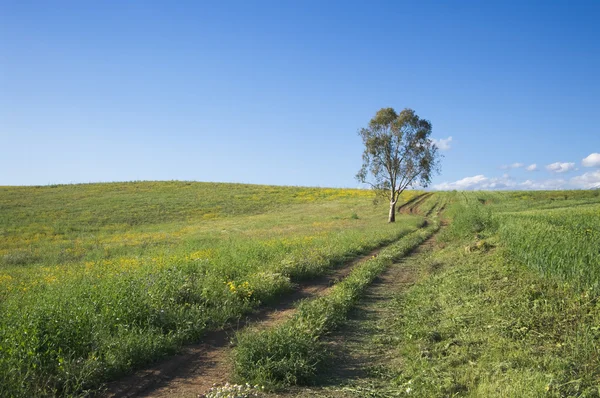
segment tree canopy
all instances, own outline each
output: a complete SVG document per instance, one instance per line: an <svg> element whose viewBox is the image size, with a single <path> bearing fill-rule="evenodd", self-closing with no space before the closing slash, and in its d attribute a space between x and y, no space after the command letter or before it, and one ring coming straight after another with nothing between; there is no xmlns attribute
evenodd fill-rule
<svg viewBox="0 0 600 398"><path fill-rule="evenodd" d="M390 202L389 222L395 222L395 209L399 196L405 189L418 185L425 188L430 184L432 176L439 171L439 160L438 149L431 139L432 125L428 120L422 119L411 109L405 109L398 114L393 108L381 108L369 122L368 127L360 129L359 134L362 138L365 148L363 155L363 164L356 176L357 180L368 185L387 196Z"/></svg>

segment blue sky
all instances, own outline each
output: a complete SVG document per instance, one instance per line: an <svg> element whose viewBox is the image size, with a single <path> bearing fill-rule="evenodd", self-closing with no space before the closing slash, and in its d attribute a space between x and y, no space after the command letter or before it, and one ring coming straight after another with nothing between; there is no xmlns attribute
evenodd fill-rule
<svg viewBox="0 0 600 398"><path fill-rule="evenodd" d="M433 135L445 149L441 172L431 186L438 189L500 189L585 188L600 186L600 7L599 1L497 1L441 2L425 1L305 1L241 2L164 1L38 2L1 0L0 9L0 185L14 185L141 180L187 180L340 187L357 187L354 175L360 169L362 145L358 132L381 107L410 108L433 123Z"/></svg>

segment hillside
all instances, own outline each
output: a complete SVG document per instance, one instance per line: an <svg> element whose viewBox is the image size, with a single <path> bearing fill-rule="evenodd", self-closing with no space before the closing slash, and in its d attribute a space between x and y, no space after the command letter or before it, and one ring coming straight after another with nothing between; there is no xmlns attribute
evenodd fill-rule
<svg viewBox="0 0 600 398"><path fill-rule="evenodd" d="M386 208L372 204L372 192L357 190L307 188L178 182L135 182L125 183L69 185L38 187L1 187L0 192L0 345L0 396L65 395L80 392L172 353L185 342L198 341L209 330L217 330L265 302L272 301L289 291L297 281L320 275L328 269L399 237L419 227L424 218L417 216L404 216L394 225L385 224Z"/></svg>
<svg viewBox="0 0 600 398"><path fill-rule="evenodd" d="M212 382L256 383L266 388L242 392L240 386L220 388L258 396L386 397L391 396L443 397L448 396L599 396L600 377L599 325L600 321L600 201L598 191L496 192L405 192L396 224L386 223L387 204L373 204L373 192L360 190L175 182L122 183L0 188L0 396L76 396L100 393L108 381L107 396L195 396L206 393ZM165 371L164 378L147 377Z"/></svg>

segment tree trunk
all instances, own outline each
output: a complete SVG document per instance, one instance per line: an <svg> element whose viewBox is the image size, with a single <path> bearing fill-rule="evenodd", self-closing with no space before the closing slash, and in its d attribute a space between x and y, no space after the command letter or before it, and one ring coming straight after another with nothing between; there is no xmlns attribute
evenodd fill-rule
<svg viewBox="0 0 600 398"><path fill-rule="evenodd" d="M389 217L388 222L390 223L395 222L395 208L396 202L391 200L390 205Z"/></svg>

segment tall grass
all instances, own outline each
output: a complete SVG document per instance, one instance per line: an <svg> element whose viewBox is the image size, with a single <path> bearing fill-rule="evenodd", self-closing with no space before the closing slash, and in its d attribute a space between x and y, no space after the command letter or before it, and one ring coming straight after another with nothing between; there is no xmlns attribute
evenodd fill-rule
<svg viewBox="0 0 600 398"><path fill-rule="evenodd" d="M385 207L373 207L371 193L365 191L168 182L154 183L94 184L73 186L0 188L0 396L60 396L79 395L107 380L174 352L184 342L197 341L207 329L217 329L255 307L286 292L293 281L314 276L353 257L414 230L423 220L418 217L401 217L395 225L387 225Z"/></svg>
<svg viewBox="0 0 600 398"><path fill-rule="evenodd" d="M498 239L510 259L524 264L547 276L557 277L574 284L579 288L592 288L597 290L600 286L600 218L600 198L597 191L559 191L545 192L484 192L456 193L454 202L446 214L453 220L451 225L443 234L443 239L450 241L460 239L482 239L498 232Z"/></svg>
<svg viewBox="0 0 600 398"><path fill-rule="evenodd" d="M399 293L394 300L379 305L390 312L376 324L386 337L365 339L379 345L364 348L386 353L388 368L383 374L389 379L391 389L401 396L410 388L410 396L427 398L456 396L485 397L598 397L600 381L600 333L597 326L600 321L600 308L590 291L581 292L521 264L508 261L501 249L467 254L463 249L464 241L456 240L422 261L423 277L409 290Z"/></svg>
<svg viewBox="0 0 600 398"><path fill-rule="evenodd" d="M570 208L513 214L502 217L502 226L500 230L500 237L505 244L511 257L537 270L546 275L553 275L572 282L582 288L590 287L596 289L600 288L600 205L590 207L580 208Z"/></svg>
<svg viewBox="0 0 600 398"><path fill-rule="evenodd" d="M459 202L455 202L445 214L452 219L451 225L442 233L441 239L445 241L461 240L464 239L482 237L494 232L498 225L497 220L493 215L491 210L477 201L471 201L467 203Z"/></svg>
<svg viewBox="0 0 600 398"><path fill-rule="evenodd" d="M234 361L236 377L245 382L260 384L275 387L303 384L310 384L322 366L326 357L326 353L321 338L344 322L350 310L370 283L386 268L399 258L405 255L437 230L438 223L414 232L382 250L379 255L366 261L353 270L349 276L333 287L328 295L304 302L299 306L294 316L282 324L266 330L248 330L237 334Z"/></svg>
<svg viewBox="0 0 600 398"><path fill-rule="evenodd" d="M598 281L600 273L600 205L597 192L583 191L547 192L484 192L454 193L454 200L447 213L453 221L442 233L444 245L429 258L423 258L422 271L424 275L417 284L388 304L389 314L379 325L383 325L389 358L402 358L387 369L391 391L418 397L472 396L499 397L596 397L600 395L599 328L600 314ZM497 250L488 250L491 246L472 245L483 240L493 242ZM483 248L477 251L464 250L465 246Z"/></svg>

